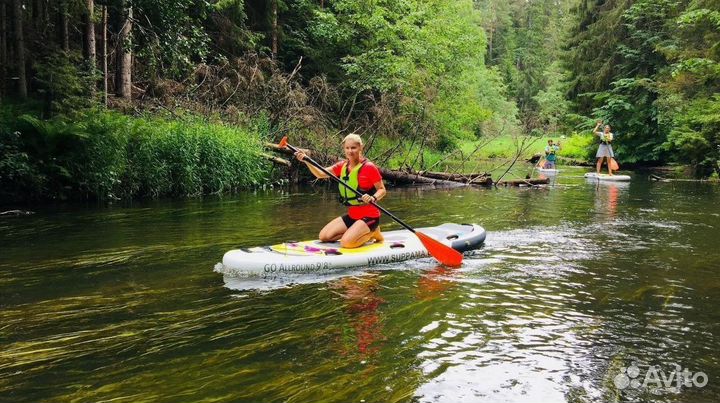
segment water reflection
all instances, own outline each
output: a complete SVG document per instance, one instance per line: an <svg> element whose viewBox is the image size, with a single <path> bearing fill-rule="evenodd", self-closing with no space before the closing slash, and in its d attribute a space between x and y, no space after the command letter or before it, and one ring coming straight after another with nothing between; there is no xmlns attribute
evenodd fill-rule
<svg viewBox="0 0 720 403"><path fill-rule="evenodd" d="M457 277L461 275L461 268L456 268L448 267L441 265L439 265L426 272L421 274L417 284L417 298L421 300L428 301L443 297L444 293L450 289L456 283L455 281Z"/></svg>
<svg viewBox="0 0 720 403"><path fill-rule="evenodd" d="M596 216L608 221L614 220L616 218L620 201L621 195L627 193L630 187L630 183L626 182L605 182L596 180L592 181L595 191L595 206Z"/></svg>
<svg viewBox="0 0 720 403"><path fill-rule="evenodd" d="M379 307L387 301L377 295L380 284L379 273L368 273L367 275L347 277L342 278L330 283L329 287L343 298L350 325L349 332L345 332L341 335L343 348L343 354L358 354L365 359L377 353L381 347L382 342L385 338L383 334L383 323Z"/></svg>

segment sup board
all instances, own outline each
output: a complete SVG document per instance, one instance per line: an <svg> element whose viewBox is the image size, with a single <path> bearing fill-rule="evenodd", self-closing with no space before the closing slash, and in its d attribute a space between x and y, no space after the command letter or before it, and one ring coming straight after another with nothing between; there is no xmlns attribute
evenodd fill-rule
<svg viewBox="0 0 720 403"><path fill-rule="evenodd" d="M430 256L415 234L405 230L383 232L384 241L368 243L360 247L349 249L341 248L339 242L324 243L317 240L294 242L287 242L268 246L236 249L226 252L222 260L223 267L237 273L251 275L274 275L288 273L319 273L336 269L362 266L369 267ZM460 224L446 223L435 227L419 228L417 230L461 252L469 251L480 247L486 238L485 229L475 224Z"/></svg>
<svg viewBox="0 0 720 403"><path fill-rule="evenodd" d="M559 173L557 172L561 172L557 169L550 169L540 168L536 168L537 171L546 175L553 175Z"/></svg>
<svg viewBox="0 0 720 403"><path fill-rule="evenodd" d="M631 177L627 175L617 175L599 174L592 172L584 174L584 177L595 180L606 181L630 181Z"/></svg>

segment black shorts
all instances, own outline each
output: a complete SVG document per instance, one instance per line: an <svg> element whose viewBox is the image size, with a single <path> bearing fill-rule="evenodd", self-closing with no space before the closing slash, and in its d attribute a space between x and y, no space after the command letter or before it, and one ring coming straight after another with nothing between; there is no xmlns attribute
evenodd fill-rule
<svg viewBox="0 0 720 403"><path fill-rule="evenodd" d="M368 226L371 231L374 231L378 226L380 221L380 217L363 217L361 220L365 222ZM357 220L353 219L347 214L341 217L343 221L347 228L350 228Z"/></svg>

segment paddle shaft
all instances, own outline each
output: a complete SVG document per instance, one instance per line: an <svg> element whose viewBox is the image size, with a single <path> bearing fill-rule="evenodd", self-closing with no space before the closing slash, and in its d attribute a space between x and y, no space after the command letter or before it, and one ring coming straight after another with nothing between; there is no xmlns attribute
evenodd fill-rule
<svg viewBox="0 0 720 403"><path fill-rule="evenodd" d="M324 173L330 178L346 188L350 190L359 196L363 196L358 191L346 183L308 156L306 155L302 160L309 163ZM374 206L390 217L412 233L416 233L416 230L414 229L390 212L383 207L379 205L374 201L371 201L370 204ZM286 147L295 152L300 152L297 148L287 143Z"/></svg>

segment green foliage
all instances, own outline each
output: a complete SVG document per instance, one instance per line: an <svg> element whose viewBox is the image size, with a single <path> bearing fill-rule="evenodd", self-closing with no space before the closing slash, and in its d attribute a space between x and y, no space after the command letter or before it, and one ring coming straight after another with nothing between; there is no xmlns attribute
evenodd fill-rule
<svg viewBox="0 0 720 403"><path fill-rule="evenodd" d="M73 122L59 117L44 121L26 114L0 129L0 146L4 152L0 161L0 181L3 185L2 199L21 198L41 199L48 198L74 198L110 199L144 197L187 196L233 191L240 188L259 185L268 179L268 165L261 156L262 145L260 136L244 130L191 117L181 121L168 121L157 118L133 118L116 113L99 110L86 110L78 112Z"/></svg>
<svg viewBox="0 0 720 403"><path fill-rule="evenodd" d="M668 126L658 124L662 119L657 103L659 96L659 80L666 74L668 62L664 54L658 50L672 41L674 24L681 2L676 0L642 0L638 1L619 1L610 7L595 5L582 16L578 31L572 43L575 47L568 55L568 60L573 63L573 84L571 93L580 95L575 109L582 114L591 114L611 125L616 136L614 146L620 160L627 162L653 162L662 160L666 149L663 145L668 133Z"/></svg>
<svg viewBox="0 0 720 403"><path fill-rule="evenodd" d="M349 115L359 117L371 110L375 99L394 100L371 112L392 108L388 113L395 117L394 129L399 131L384 134L406 137L417 131L419 121L436 147L452 147L458 140L516 124L516 108L506 101L505 87L496 72L486 69L484 60L485 35L480 24L480 14L469 0L449 2L437 0L427 1L395 1L365 2L353 0L329 1L324 9L315 9L305 1L287 1L288 13L293 17L303 16L311 20L300 24L295 21L286 22L283 54L308 56L303 60L309 71L323 75L338 83Z"/></svg>
<svg viewBox="0 0 720 403"><path fill-rule="evenodd" d="M185 77L197 63L203 62L208 58L210 47L210 37L202 25L212 10L210 3L205 0L132 0L135 13L133 36L133 42L137 57L145 61L142 65L142 74L153 80L160 78L181 79Z"/></svg>
<svg viewBox="0 0 720 403"><path fill-rule="evenodd" d="M661 49L673 63L668 69L672 72L664 76L659 88L660 96L658 103L664 122L670 129L664 146L673 160L692 166L698 176L719 175L720 171L720 99L717 95L720 89L720 11L716 2L699 2L692 2L676 19L677 29L674 40Z"/></svg>
<svg viewBox="0 0 720 403"><path fill-rule="evenodd" d="M615 135L613 146L619 158L626 162L657 161L661 159L662 147L666 133L658 125L658 113L655 103L657 97L656 88L656 83L647 78L639 79L628 78L616 80L611 91L596 94L596 99L601 106L594 110L594 115L604 120L605 124L610 124Z"/></svg>
<svg viewBox="0 0 720 403"><path fill-rule="evenodd" d="M61 7L43 8L44 2L25 2L30 91L46 103L42 119L13 115L3 130L2 176L41 196L121 197L201 194L227 190L254 183L265 170L239 164L257 160L233 151L252 148L258 139L289 128L327 148L337 132L368 131L398 143L405 154L390 162L418 166L487 136L553 133L586 128L591 115L613 125L619 157L626 162L688 161L704 174L715 168L716 125L712 117L720 87L720 6L716 0L382 0L175 0L108 0L111 33L120 31L122 11L132 5L133 82L143 99L122 104L129 110L152 108L159 102L168 109L190 108L204 114L252 122L244 132L190 117L171 122L149 117L133 119L98 111L91 114L99 76L80 58L83 2L74 0ZM70 50L60 51L63 36L44 28L62 9L70 19ZM272 41L278 42L278 52L269 57Z"/></svg>
<svg viewBox="0 0 720 403"><path fill-rule="evenodd" d="M571 107L571 103L564 97L567 91L566 73L557 60L550 65L545 74L546 89L540 89L533 98L538 107L537 113L540 125L546 130L552 132L557 131L560 126L566 123L565 119Z"/></svg>
<svg viewBox="0 0 720 403"><path fill-rule="evenodd" d="M720 175L720 96L717 95L710 99L699 99L683 107L683 113L675 115L675 122L665 145L667 149L675 153L676 161L694 166L697 176L708 176L715 172Z"/></svg>
<svg viewBox="0 0 720 403"><path fill-rule="evenodd" d="M554 1L546 0L528 2L523 0L476 0L475 4L482 12L482 24L488 36L488 63L498 69L508 89L508 94L517 104L525 131L540 128L547 130L555 130L566 107L562 102L555 104L555 100L562 100L566 91L563 84L558 81L565 75L564 67L555 62L560 57L562 45L568 30L571 16L569 6L577 2L573 0Z"/></svg>
<svg viewBox="0 0 720 403"><path fill-rule="evenodd" d="M36 72L36 80L38 84L38 92L46 103L45 109L47 115L60 114L71 114L75 110L89 107L96 102L91 95L99 76L97 71L91 71L80 54L76 52L69 52L55 51L32 64Z"/></svg>
<svg viewBox="0 0 720 403"><path fill-rule="evenodd" d="M39 182L42 180L29 154L24 149L21 134L12 123L20 111L10 105L5 105L0 110L0 201L5 200L10 200L14 195L24 193L26 189L31 189L40 186Z"/></svg>
<svg viewBox="0 0 720 403"><path fill-rule="evenodd" d="M585 132L581 133L574 133L566 139L561 140L562 142L562 149L559 155L563 157L569 158L580 161L594 161L598 145L595 137Z"/></svg>

